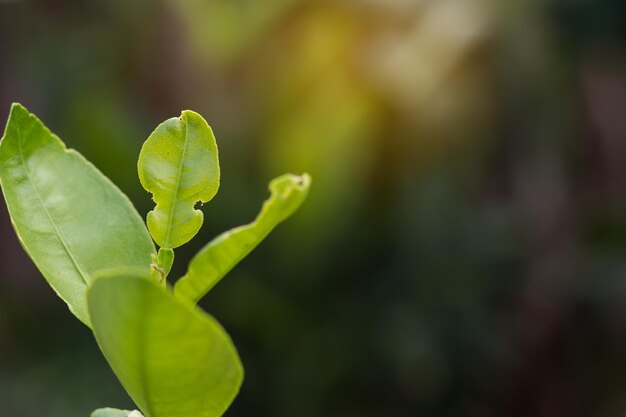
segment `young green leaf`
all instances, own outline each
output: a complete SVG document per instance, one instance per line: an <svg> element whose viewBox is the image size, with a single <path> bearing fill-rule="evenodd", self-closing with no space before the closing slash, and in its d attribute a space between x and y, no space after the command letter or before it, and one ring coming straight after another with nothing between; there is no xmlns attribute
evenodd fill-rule
<svg viewBox="0 0 626 417"><path fill-rule="evenodd" d="M298 176L287 174L272 180L269 186L272 195L264 204L260 213L253 223L224 232L205 246L191 261L187 274L178 281L175 286L175 293L178 298L196 302L203 296L238 263L254 249L273 229L277 225L288 218L298 209L305 199L309 190L311 179L308 174Z"/></svg>
<svg viewBox="0 0 626 417"><path fill-rule="evenodd" d="M203 213L193 207L199 202L206 203L212 199L218 190L220 175L217 145L211 129L205 120L198 114L186 109L179 118L171 118L160 124L144 143L138 160L138 170L141 183L146 190L152 193L157 207L147 215L147 225L154 239L160 247L173 249L191 240L199 230L203 222Z"/></svg>
<svg viewBox="0 0 626 417"><path fill-rule="evenodd" d="M243 379L243 370L237 353L228 335L215 319L196 307L176 300L169 291L152 280L136 277L122 275L100 278L93 284L88 294L88 303L96 338L108 362L124 387L146 417L220 417L236 396Z"/></svg>
<svg viewBox="0 0 626 417"><path fill-rule="evenodd" d="M109 408L101 408L103 409L98 409L94 411L91 415L91 417L144 417L139 411L133 410L135 411L117 409Z"/></svg>
<svg viewBox="0 0 626 417"><path fill-rule="evenodd" d="M163 277L166 278L169 274L173 265L174 259L174 252L172 249L160 248L158 252L157 261L159 267L163 272Z"/></svg>
<svg viewBox="0 0 626 417"><path fill-rule="evenodd" d="M86 301L86 289L97 273L122 267L149 272L151 257L155 252L154 245L141 218L125 195L90 163L74 150L68 150L60 139L49 131L38 119L19 104L13 104L0 148L0 182L14 228L21 243L48 282L80 320L86 324L90 324Z"/></svg>

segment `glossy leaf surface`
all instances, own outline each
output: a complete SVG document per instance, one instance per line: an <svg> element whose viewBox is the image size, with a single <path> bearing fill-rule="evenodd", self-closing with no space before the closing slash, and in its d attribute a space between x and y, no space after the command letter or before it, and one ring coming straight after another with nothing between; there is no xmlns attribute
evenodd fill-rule
<svg viewBox="0 0 626 417"><path fill-rule="evenodd" d="M271 196L264 204L260 213L253 223L232 229L220 235L208 244L192 259L187 274L175 284L175 293L177 297L196 302L203 296L238 263L244 258L271 232L273 228L293 214L305 200L309 190L311 179L307 174L300 176L286 174L273 180L270 185Z"/></svg>
<svg viewBox="0 0 626 417"><path fill-rule="evenodd" d="M98 279L90 289L88 298L95 336L105 356L124 387L146 417L220 417L236 396L243 378L243 371L236 351L229 337L216 320L199 309L175 299L168 290L151 280L123 275Z"/></svg>
<svg viewBox="0 0 626 417"><path fill-rule="evenodd" d="M111 408L103 408L94 411L91 415L91 417L144 417L139 411L133 410L135 411L117 409Z"/></svg>
<svg viewBox="0 0 626 417"><path fill-rule="evenodd" d="M199 202L206 203L212 199L218 190L220 174L217 145L211 129L205 120L197 113L188 110L182 112L181 118L171 118L160 124L144 143L138 160L138 170L141 183L146 190L152 193L157 207L147 215L147 225L155 241L161 248L176 248L189 241L199 230L203 222L203 213L193 207Z"/></svg>
<svg viewBox="0 0 626 417"><path fill-rule="evenodd" d="M68 150L60 139L49 131L38 119L19 104L13 104L0 148L0 181L13 225L24 248L49 283L79 319L89 326L89 319L86 302L86 290L96 274L109 270L121 268L148 271L155 248L141 218L125 195L90 163L74 150Z"/></svg>

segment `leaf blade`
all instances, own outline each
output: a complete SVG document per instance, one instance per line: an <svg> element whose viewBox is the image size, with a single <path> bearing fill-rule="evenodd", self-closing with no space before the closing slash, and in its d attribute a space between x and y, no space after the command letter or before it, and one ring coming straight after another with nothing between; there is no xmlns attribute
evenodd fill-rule
<svg viewBox="0 0 626 417"><path fill-rule="evenodd" d="M237 394L243 378L243 370L237 353L229 337L216 320L199 309L178 301L166 290L153 281L131 276L102 277L92 285L88 295L90 312L94 323L94 333L103 353L124 387L146 417L219 417L226 410Z"/></svg>
<svg viewBox="0 0 626 417"><path fill-rule="evenodd" d="M210 242L192 259L187 274L175 283L175 294L178 298L196 302L215 286L226 274L244 258L280 223L288 218L299 208L306 198L310 187L311 179L307 173L299 176L286 174L271 181L270 186L271 196L264 204L260 213L252 223L232 229L221 234Z"/></svg>
<svg viewBox="0 0 626 417"><path fill-rule="evenodd" d="M90 417L144 417L141 413L135 410L135 411L110 408L102 408L93 411Z"/></svg>
<svg viewBox="0 0 626 417"><path fill-rule="evenodd" d="M203 222L203 213L194 207L197 202L205 203L211 200L218 191L220 175L218 150L212 130L202 116L190 110L184 110L179 118L171 118L159 125L146 140L140 153L138 164L138 171L141 184L148 192L152 193L156 206L147 216L148 227L154 239L160 247L171 249L178 247L187 242L198 232Z"/></svg>
<svg viewBox="0 0 626 417"><path fill-rule="evenodd" d="M121 268L141 270L149 267L151 254L156 251L141 218L125 195L99 171L76 151L68 149L62 141L45 127L43 123L21 105L13 104L4 134L0 144L0 182L14 228L23 247L54 290L67 304L74 315L89 326L89 320L86 303L86 288L97 274L107 270Z"/></svg>

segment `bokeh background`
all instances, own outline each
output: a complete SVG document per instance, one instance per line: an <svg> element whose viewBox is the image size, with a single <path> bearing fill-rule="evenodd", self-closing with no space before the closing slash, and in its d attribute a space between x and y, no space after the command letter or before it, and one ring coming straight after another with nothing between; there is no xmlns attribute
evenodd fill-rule
<svg viewBox="0 0 626 417"><path fill-rule="evenodd" d="M311 172L315 183L304 209L280 227L201 303L231 332L246 367L245 385L226 417L626 416L626 2L615 0L0 0L0 123L4 126L11 101L21 101L72 147L80 151L127 193L143 216L152 207L149 197L139 186L135 163L141 144L158 123L188 108L202 113L214 128L220 149L223 181L219 195L205 207L205 227L192 243L179 251L173 277L180 276L193 253L219 232L252 220L266 196L268 180L285 172ZM87 417L97 406L133 407L103 359L89 331L73 318L23 253L3 206L0 211L0 415L4 417Z"/></svg>

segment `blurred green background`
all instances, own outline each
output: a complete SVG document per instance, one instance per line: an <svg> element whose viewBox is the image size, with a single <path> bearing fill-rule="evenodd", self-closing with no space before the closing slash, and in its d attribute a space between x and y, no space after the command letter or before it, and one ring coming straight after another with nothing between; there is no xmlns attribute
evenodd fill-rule
<svg viewBox="0 0 626 417"><path fill-rule="evenodd" d="M626 415L626 3L621 0L95 0L0 0L0 123L4 126L11 101L21 101L72 147L80 151L127 193L143 216L152 206L148 195L140 189L135 164L141 144L157 124L187 108L202 113L213 127L219 142L223 180L219 196L203 208L206 220L200 235L178 253L173 276L180 276L193 253L220 231L252 220L267 195L266 182L283 172L311 172L315 182L308 202L223 281L201 304L231 332L246 368L246 381L227 417L618 416ZM4 208L0 212L0 416L5 417L87 417L95 407L132 405L107 367L89 331L73 318L23 253Z"/></svg>

